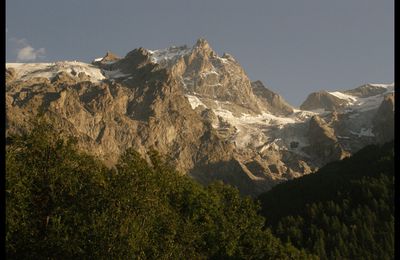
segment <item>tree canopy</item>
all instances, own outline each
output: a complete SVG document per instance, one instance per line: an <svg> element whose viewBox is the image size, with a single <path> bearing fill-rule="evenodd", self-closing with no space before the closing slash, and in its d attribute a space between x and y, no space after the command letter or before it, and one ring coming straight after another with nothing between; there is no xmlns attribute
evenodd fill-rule
<svg viewBox="0 0 400 260"><path fill-rule="evenodd" d="M316 254L322 259L394 259L394 142L383 145L373 145L366 147L351 157L340 161L331 163L322 168L316 173L278 185L259 197L262 207L262 213L268 220L269 226L273 231L273 233L284 241L292 242L296 247L305 249L310 253Z"/></svg>
<svg viewBox="0 0 400 260"><path fill-rule="evenodd" d="M217 182L205 187L178 173L155 151L149 152L150 162L145 161L135 150L129 149L121 158L117 165L111 169L104 166L102 162L94 157L79 151L74 141L55 131L50 124L39 123L33 130L22 135L9 137L6 149L6 253L9 258L57 259L72 258L90 258L109 259L117 258L152 259L309 259L315 257L302 250L298 250L289 243L283 243L273 235L270 229L265 227L265 219L258 213L259 205L249 198L242 198L237 189Z"/></svg>

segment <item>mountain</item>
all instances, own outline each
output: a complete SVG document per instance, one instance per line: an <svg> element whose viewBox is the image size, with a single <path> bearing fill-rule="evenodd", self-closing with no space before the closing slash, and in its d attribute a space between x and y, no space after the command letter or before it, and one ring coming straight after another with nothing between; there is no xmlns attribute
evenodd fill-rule
<svg viewBox="0 0 400 260"><path fill-rule="evenodd" d="M323 167L316 173L280 184L259 196L262 208L261 213L265 216L270 227L277 236L284 242L291 241L299 248L304 248L310 253L316 254L322 259L393 259L395 246L394 241L394 141L380 145L372 145L365 147L350 157L340 161L330 163Z"/></svg>
<svg viewBox="0 0 400 260"><path fill-rule="evenodd" d="M263 82L250 80L237 60L230 54L217 55L206 40L200 38L192 47L182 46L156 50L138 48L121 57L109 52L103 57L95 59L91 64L75 61L63 61L52 63L6 63L6 81L7 135L22 132L32 127L32 120L39 115L45 117L60 129L77 138L80 148L101 158L109 166L113 166L124 151L131 147L144 156L149 149L154 149L169 157L178 170L205 184L215 180L220 180L238 187L242 194L256 195L271 188L278 183L313 172L328 162L346 157L369 144L393 139L394 99L387 96L394 94L394 85L367 85L372 87L339 92L324 92L331 105L326 106L325 98L318 98L299 110L291 106L279 95L264 87Z"/></svg>
<svg viewBox="0 0 400 260"><path fill-rule="evenodd" d="M301 104L300 109L307 110L313 110L322 109L326 110L331 111L335 110L341 107L345 107L347 103L346 101L334 95L333 95L326 91L318 91L320 92L315 92L310 94L305 101Z"/></svg>
<svg viewBox="0 0 400 260"><path fill-rule="evenodd" d="M286 102L279 94L275 93L264 86L262 82L258 80L257 81L251 82L252 89L254 94L261 100L266 108L266 110L276 115L288 116L294 112L293 107Z"/></svg>

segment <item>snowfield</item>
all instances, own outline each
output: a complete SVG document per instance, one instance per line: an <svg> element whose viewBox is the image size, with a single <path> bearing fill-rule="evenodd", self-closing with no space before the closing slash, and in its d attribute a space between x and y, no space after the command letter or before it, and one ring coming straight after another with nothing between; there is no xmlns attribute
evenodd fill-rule
<svg viewBox="0 0 400 260"><path fill-rule="evenodd" d="M390 83L392 84L367 84L376 87L384 88L387 90L386 91L380 94L374 96L363 98L358 97L343 93L338 91L332 92L327 92L330 94L340 99L347 101L347 103L345 107L345 110L352 111L358 111L362 112L367 111L378 108L379 106L382 102L385 96L386 95L394 92L394 83Z"/></svg>
<svg viewBox="0 0 400 260"><path fill-rule="evenodd" d="M78 77L78 74L82 72L89 76L91 82L96 83L106 79L112 79L132 76L129 74L124 74L117 70L113 71L103 70L91 64L75 61L61 61L63 62L47 63L6 63L6 68L14 68L17 74L17 78L21 80L28 80L33 78L42 77L50 79L54 78L58 73L62 72L66 72L72 77Z"/></svg>
<svg viewBox="0 0 400 260"><path fill-rule="evenodd" d="M36 77L53 78L60 72L66 72L73 76L77 76L80 72L84 72L85 74L89 76L91 81L96 82L106 79L106 78L102 73L101 69L97 67L90 64L81 62L73 61L61 61L63 62L47 63L6 63L6 68L12 68L16 70L17 76L20 80L28 80Z"/></svg>

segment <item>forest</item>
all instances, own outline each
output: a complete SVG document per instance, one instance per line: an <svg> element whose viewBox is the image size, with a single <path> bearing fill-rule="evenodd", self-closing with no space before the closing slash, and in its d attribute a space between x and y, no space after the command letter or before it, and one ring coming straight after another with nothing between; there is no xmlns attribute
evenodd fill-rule
<svg viewBox="0 0 400 260"><path fill-rule="evenodd" d="M133 150L126 151L116 166L110 169L106 167L96 158L79 151L75 140L55 131L49 123L39 123L31 131L18 136L7 137L6 158L6 254L9 259L188 259L309 259L318 258L296 248L289 243L283 243L271 233L270 229L265 227L265 219L258 214L259 205L250 198L242 198L237 189L219 182L204 187L189 178L178 173L155 151L149 152L150 164Z"/></svg>
<svg viewBox="0 0 400 260"><path fill-rule="evenodd" d="M371 145L364 148L349 158L328 164L315 173L277 185L268 192L258 196L262 206L261 214L268 219L268 227L284 242L290 242L298 248L304 249L309 253L317 255L322 259L394 259L394 142L390 142L383 145Z"/></svg>
<svg viewBox="0 0 400 260"><path fill-rule="evenodd" d="M115 259L350 259L394 259L394 186L393 143L365 148L351 158L329 164L318 172L277 186L257 199L242 197L237 189L221 182L215 182L207 186L203 186L176 171L165 158L154 151L149 151L147 160L131 148L124 153L115 167L108 168L98 159L79 150L75 139L57 131L49 123L39 122L28 132L8 137L6 147L6 252L8 259L69 259L76 258Z"/></svg>

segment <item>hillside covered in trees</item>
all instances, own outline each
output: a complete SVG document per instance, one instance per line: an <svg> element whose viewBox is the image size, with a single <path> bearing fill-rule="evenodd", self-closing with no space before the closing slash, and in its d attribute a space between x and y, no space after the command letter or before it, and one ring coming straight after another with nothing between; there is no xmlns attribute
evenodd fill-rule
<svg viewBox="0 0 400 260"><path fill-rule="evenodd" d="M12 136L7 139L6 157L6 252L9 259L128 259L311 259L315 257L277 239L265 225L265 219L258 214L259 206L249 198L242 198L237 190L221 183L214 183L205 188L185 176L182 176L173 169L155 152L148 153L152 163L148 163L137 153L129 149L113 169L107 168L97 159L77 150L75 142L52 130L50 125L40 123L32 131L21 136Z"/></svg>
<svg viewBox="0 0 400 260"><path fill-rule="evenodd" d="M239 195L238 190L220 182L216 182L206 187L179 173L163 158L154 151L149 152L149 162L132 150L128 150L114 168L108 168L98 159L80 151L74 140L55 131L49 124L39 123L31 132L18 136L8 136L6 150L6 252L9 259L31 258L36 259L94 258L102 259L118 258L150 259L394 259L394 147L393 142L380 146L369 146L349 158L329 164L313 174L281 184L259 197L259 202Z"/></svg>
<svg viewBox="0 0 400 260"><path fill-rule="evenodd" d="M308 252L318 255L322 259L394 259L394 143L390 142L380 146L374 145L366 147L349 158L328 164L316 173L278 185L271 190L259 196L262 207L262 214L266 217L268 225L283 242L290 242L298 248L304 248Z"/></svg>

